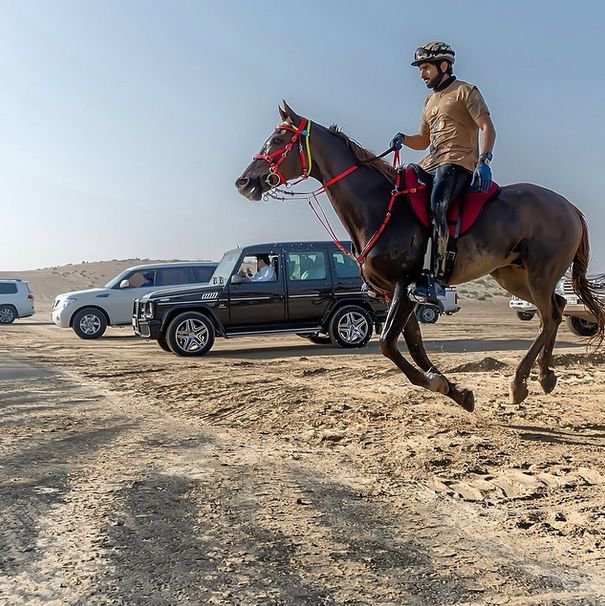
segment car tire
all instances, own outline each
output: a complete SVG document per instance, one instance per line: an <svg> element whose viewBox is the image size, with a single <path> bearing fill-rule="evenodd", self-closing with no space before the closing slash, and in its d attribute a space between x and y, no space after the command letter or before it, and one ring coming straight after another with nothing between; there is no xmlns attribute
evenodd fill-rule
<svg viewBox="0 0 605 606"><path fill-rule="evenodd" d="M162 349L167 352L172 353L173 353L168 344L164 335L160 335L157 340L157 342L161 349Z"/></svg>
<svg viewBox="0 0 605 606"><path fill-rule="evenodd" d="M520 320L524 321L528 321L532 320L535 315L536 312L530 311L519 311L518 313L517 311L517 316Z"/></svg>
<svg viewBox="0 0 605 606"><path fill-rule="evenodd" d="M179 314L169 323L166 333L166 341L171 351L177 355L182 356L201 356L206 354L213 346L215 339L215 328L211 319L202 313L190 311Z"/></svg>
<svg viewBox="0 0 605 606"><path fill-rule="evenodd" d="M73 317L72 326L75 333L82 339L95 339L99 338L105 333L107 326L107 319L104 313L97 308L91 307L80 309Z"/></svg>
<svg viewBox="0 0 605 606"><path fill-rule="evenodd" d="M332 342L330 336L318 333L311 334L297 333L297 335L310 341L315 344L324 345L331 344Z"/></svg>
<svg viewBox="0 0 605 606"><path fill-rule="evenodd" d="M416 317L419 322L427 324L433 324L437 322L440 313L438 308L434 305L419 305L416 310Z"/></svg>
<svg viewBox="0 0 605 606"><path fill-rule="evenodd" d="M360 348L366 346L373 334L373 321L368 311L362 307L355 305L349 305L336 310L329 322L329 329L328 331L331 343L342 348Z"/></svg>
<svg viewBox="0 0 605 606"><path fill-rule="evenodd" d="M597 334L598 328L597 323L574 316L567 316L566 322L569 329L574 335L585 337L591 337Z"/></svg>
<svg viewBox="0 0 605 606"><path fill-rule="evenodd" d="M18 316L16 309L11 305L4 304L0 306L0 324L9 324L13 323Z"/></svg>

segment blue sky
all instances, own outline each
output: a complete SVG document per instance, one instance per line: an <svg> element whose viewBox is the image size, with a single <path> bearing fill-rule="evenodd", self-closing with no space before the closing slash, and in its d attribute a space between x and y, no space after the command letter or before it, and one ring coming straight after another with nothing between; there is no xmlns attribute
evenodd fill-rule
<svg viewBox="0 0 605 606"><path fill-rule="evenodd" d="M525 181L551 187L569 198L585 212L590 225L594 270L605 271L602 143L605 138L603 45L604 3L510 0L500 2L323 0L190 1L112 0L0 0L0 207L3 213L0 270L24 270L85 261L133 258L218 259L226 248L262 241L329 238L304 202L252 204L237 194L233 183L278 121L277 106L284 97L295 110L322 124L336 123L370 150L383 151L395 131L416 132L426 89L409 63L415 47L430 39L445 39L457 50L456 76L479 86L490 107L498 134L493 163L494 178L501 184ZM408 150L406 160L416 161L421 155Z"/></svg>

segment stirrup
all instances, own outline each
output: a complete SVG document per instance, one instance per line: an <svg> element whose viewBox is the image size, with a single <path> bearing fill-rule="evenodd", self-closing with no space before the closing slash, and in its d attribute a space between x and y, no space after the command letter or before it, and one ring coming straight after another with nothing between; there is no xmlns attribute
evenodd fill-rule
<svg viewBox="0 0 605 606"><path fill-rule="evenodd" d="M434 277L430 275L425 275L420 279L425 282L420 281L411 283L408 287L408 298L412 301L421 304L426 304L439 305L438 292L442 291L442 286L438 285Z"/></svg>

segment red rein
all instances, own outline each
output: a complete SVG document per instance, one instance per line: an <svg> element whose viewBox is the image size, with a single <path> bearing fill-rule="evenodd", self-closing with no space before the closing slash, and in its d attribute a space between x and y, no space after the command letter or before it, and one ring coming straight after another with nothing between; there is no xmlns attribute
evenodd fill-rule
<svg viewBox="0 0 605 606"><path fill-rule="evenodd" d="M288 182L280 171L280 166L294 146L298 142L298 153L302 171L301 180L309 178L312 163L309 142L311 123L308 119L302 118L297 127L284 123L276 127L275 131L284 130L292 131L292 135L287 143L283 146L269 154L256 154L254 158L266 161L269 165L270 178L266 181L273 188ZM394 187L392 191L384 218L380 226L368 241L359 255L355 258L360 267L386 228L390 220L395 201L398 197L410 193L414 193L423 187L414 188L407 190L400 190L400 172L398 171ZM349 175L359 168L356 163L323 183L321 187L311 193L314 197L318 194L323 193L331 186ZM338 248L347 254L353 257L338 241L335 237L332 230L326 228ZM399 152L395 151L393 162L393 167L399 163ZM305 142L307 149L306 155L302 139L302 135L306 138ZM277 183L270 180L272 174L277 178Z"/></svg>

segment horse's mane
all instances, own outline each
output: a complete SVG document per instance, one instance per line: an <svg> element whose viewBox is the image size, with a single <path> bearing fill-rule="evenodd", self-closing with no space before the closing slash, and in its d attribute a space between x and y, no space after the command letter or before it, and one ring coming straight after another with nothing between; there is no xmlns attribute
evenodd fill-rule
<svg viewBox="0 0 605 606"><path fill-rule="evenodd" d="M351 138L343 132L336 124L331 124L328 130L344 141L348 148L353 154L357 160L368 165L373 167L392 183L396 180L396 169L382 159L377 159L375 154L362 147L359 143Z"/></svg>

